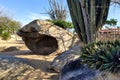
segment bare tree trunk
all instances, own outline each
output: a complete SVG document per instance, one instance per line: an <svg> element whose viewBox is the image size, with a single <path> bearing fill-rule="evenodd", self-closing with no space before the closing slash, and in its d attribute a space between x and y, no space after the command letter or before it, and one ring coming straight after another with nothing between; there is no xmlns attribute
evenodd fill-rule
<svg viewBox="0 0 120 80"><path fill-rule="evenodd" d="M59 2L56 0L47 0L49 1L49 5L50 7L47 12L46 14L48 14L52 20L66 20L67 16L67 8L66 8L62 5L62 1L60 0L60 2Z"/></svg>

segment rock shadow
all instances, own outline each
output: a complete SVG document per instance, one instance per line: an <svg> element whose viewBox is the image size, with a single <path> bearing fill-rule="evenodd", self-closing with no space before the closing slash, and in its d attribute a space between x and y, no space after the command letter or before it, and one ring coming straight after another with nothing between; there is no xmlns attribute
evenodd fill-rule
<svg viewBox="0 0 120 80"><path fill-rule="evenodd" d="M19 51L20 49L18 47L14 46L10 47L9 47L1 51L1 52L5 52L14 51Z"/></svg>

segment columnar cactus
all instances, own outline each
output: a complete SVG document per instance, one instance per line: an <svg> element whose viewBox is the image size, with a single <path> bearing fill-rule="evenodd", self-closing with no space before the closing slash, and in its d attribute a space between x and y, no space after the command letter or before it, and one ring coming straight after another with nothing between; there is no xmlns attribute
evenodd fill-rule
<svg viewBox="0 0 120 80"><path fill-rule="evenodd" d="M79 36L82 42L83 41L85 44L91 42L95 40L95 37L94 36L98 29L103 25L107 18L109 8L110 0L67 0L69 9L73 23L75 27L75 29Z"/></svg>

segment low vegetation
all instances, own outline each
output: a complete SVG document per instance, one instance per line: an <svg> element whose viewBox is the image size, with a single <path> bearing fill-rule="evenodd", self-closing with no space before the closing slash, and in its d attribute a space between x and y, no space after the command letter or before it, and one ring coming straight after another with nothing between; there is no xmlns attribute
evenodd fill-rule
<svg viewBox="0 0 120 80"><path fill-rule="evenodd" d="M13 34L20 28L21 24L18 22L9 18L9 17L4 16L0 16L0 35L1 39L6 40L8 40L12 34Z"/></svg>
<svg viewBox="0 0 120 80"><path fill-rule="evenodd" d="M90 67L94 69L97 69L103 71L107 71L113 73L118 73L120 70L120 41L116 40L114 41L105 41L107 42L103 41L105 42L100 41L91 43L87 45L82 49L82 53L83 53L80 58L82 59L82 63L86 64Z"/></svg>
<svg viewBox="0 0 120 80"><path fill-rule="evenodd" d="M73 28L73 26L72 22L68 22L63 20L48 20L48 21L53 23L53 24L58 26L64 29L69 29Z"/></svg>

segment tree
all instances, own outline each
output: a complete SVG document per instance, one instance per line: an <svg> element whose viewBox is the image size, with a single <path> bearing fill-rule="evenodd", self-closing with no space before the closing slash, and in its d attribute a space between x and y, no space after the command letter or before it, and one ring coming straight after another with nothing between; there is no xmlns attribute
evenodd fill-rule
<svg viewBox="0 0 120 80"><path fill-rule="evenodd" d="M62 4L62 1L60 0L61 2L59 2L56 0L47 0L49 1L49 5L50 7L47 12L46 14L48 14L52 20L66 20L67 16L67 10Z"/></svg>
<svg viewBox="0 0 120 80"><path fill-rule="evenodd" d="M0 16L0 37L5 40L9 39L11 35L15 33L20 27L21 26L20 22L18 22L14 20L13 20L10 18L6 16Z"/></svg>
<svg viewBox="0 0 120 80"><path fill-rule="evenodd" d="M50 16L51 20L46 20L52 22L53 24L58 26L69 31L71 31L71 29L74 29L73 26L72 22L66 21L67 17L67 12L68 14L67 8L63 6L65 5L62 4L62 0L48 0L50 8L49 8L45 14L48 14Z"/></svg>
<svg viewBox="0 0 120 80"><path fill-rule="evenodd" d="M117 25L117 20L113 18L109 20L106 20L105 24L109 25L111 27L115 27L113 26Z"/></svg>

